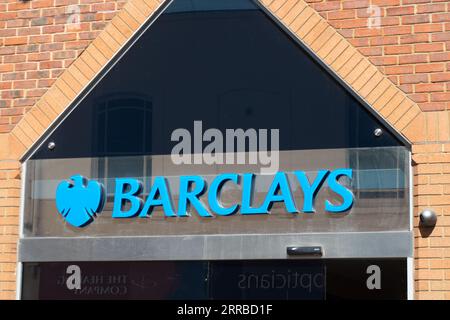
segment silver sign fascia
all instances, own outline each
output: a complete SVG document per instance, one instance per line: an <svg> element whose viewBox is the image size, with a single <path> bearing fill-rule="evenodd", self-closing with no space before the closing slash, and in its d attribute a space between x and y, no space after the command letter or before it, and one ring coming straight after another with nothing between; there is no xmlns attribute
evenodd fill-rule
<svg viewBox="0 0 450 320"><path fill-rule="evenodd" d="M260 174L259 165L174 165L170 159L170 155L94 158L31 160L26 161L26 175L23 226L20 257L24 260L39 260L36 248L38 242L44 243L55 252L61 251L60 244L48 244L55 239L60 239L75 250L72 254L78 258L97 259L92 255L93 245L101 245L108 259L121 260L130 254L141 259L158 259L261 258L286 257L286 245L318 245L324 247L324 257L355 256L411 256L409 151L403 147L281 151L278 171L286 175L290 191L298 212L290 212L283 201L271 203L270 211L259 214L242 214L241 207L230 215L215 214L208 202L208 187L198 200L211 215L206 217L191 206L189 214L182 215L177 212L180 198L180 176L198 176L205 180L205 185L209 187L217 176L231 173L239 175L254 173L252 203L256 208L263 204L274 178L274 174ZM104 188L104 201L101 212L96 212L100 204L94 203L90 207L96 219L81 227L75 226L66 220L55 199L58 187L64 180L70 184L70 177L78 175L96 182ZM137 196L144 204L152 190L156 177L164 177L176 215L168 215L161 206L154 206L150 214L118 219L113 213L117 178L135 179L140 182L141 190ZM324 180L314 199L314 212L302 212L306 195L294 172L303 172L311 184L322 169L331 172L343 168L351 169L351 178L344 176L338 182L353 194L353 204L339 213L326 210L327 203L338 206L344 202L343 196L331 188L328 180ZM242 183L224 183L220 192L220 204L226 209L242 203ZM258 247L267 241L268 246L273 248L255 254L247 245L259 239ZM132 251L122 252L109 248L103 239L110 239ZM402 238L402 243L373 249L372 241L397 241ZM73 258L61 252L57 258L47 249L41 252L41 259ZM227 244L235 246L237 252L227 254L222 248ZM78 247L82 242L84 247L88 239L91 249L84 252ZM163 254L160 249L166 246L172 242L171 249ZM138 239L149 238L146 244L135 244ZM124 212L130 209L130 203L124 202ZM192 249L195 242L197 248L204 248L199 251ZM181 252L185 246L190 246L190 250ZM351 240L355 249L348 249ZM117 252L116 258L111 256L112 252Z"/></svg>

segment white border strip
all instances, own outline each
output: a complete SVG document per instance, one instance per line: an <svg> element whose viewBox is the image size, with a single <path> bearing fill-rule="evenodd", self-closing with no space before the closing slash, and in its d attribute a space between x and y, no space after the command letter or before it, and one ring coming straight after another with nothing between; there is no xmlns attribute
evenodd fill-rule
<svg viewBox="0 0 450 320"><path fill-rule="evenodd" d="M26 173L27 175L27 162L23 162L21 166L21 189L20 196L19 223L19 239L23 238L24 219L25 201ZM20 240L17 243L17 250L16 273L16 300L20 300L22 293L22 262L18 260L19 254L19 246Z"/></svg>
<svg viewBox="0 0 450 320"><path fill-rule="evenodd" d="M407 296L408 300L414 300L415 292L414 266L414 209L413 200L414 194L413 196L414 184L412 162L412 154L410 150L408 153L409 157L408 158L409 164L408 162L409 172L409 192L410 214L410 224L411 238L412 236L411 243L412 246L411 251L411 257L407 257Z"/></svg>

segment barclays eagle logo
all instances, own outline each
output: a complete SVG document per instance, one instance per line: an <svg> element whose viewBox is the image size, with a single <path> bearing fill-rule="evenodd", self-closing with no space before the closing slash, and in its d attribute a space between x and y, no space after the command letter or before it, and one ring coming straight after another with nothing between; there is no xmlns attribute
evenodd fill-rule
<svg viewBox="0 0 450 320"><path fill-rule="evenodd" d="M105 194L103 185L95 181L89 181L81 175L73 175L69 181L62 181L58 186L56 192L56 207L59 212L69 224L75 227L84 227L91 223L102 210L104 205L104 196Z"/></svg>

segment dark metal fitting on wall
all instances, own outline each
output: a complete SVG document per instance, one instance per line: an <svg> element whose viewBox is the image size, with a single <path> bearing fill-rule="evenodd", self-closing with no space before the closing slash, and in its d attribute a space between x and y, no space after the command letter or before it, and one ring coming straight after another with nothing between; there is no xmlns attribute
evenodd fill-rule
<svg viewBox="0 0 450 320"><path fill-rule="evenodd" d="M420 213L420 225L424 227L433 227L436 225L437 221L437 216L435 212L429 209L426 209Z"/></svg>

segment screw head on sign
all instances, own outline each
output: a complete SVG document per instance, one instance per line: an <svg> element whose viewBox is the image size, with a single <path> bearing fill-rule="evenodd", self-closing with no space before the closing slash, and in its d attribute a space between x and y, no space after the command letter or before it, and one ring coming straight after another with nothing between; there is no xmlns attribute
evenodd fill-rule
<svg viewBox="0 0 450 320"><path fill-rule="evenodd" d="M51 150L55 149L56 146L55 141L54 143L53 141L48 144L48 149Z"/></svg>
<svg viewBox="0 0 450 320"><path fill-rule="evenodd" d="M376 137L380 137L383 133L382 129L378 128L374 130L374 134Z"/></svg>

